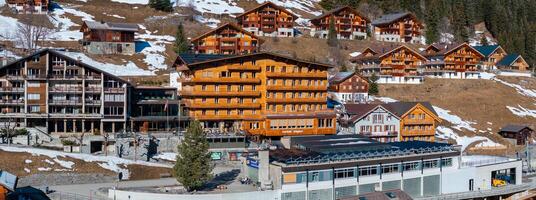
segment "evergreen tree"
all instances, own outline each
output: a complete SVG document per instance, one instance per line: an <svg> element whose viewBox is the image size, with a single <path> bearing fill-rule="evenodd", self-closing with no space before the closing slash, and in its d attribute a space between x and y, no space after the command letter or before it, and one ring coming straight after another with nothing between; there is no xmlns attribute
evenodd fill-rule
<svg viewBox="0 0 536 200"><path fill-rule="evenodd" d="M482 35L480 43L480 45L487 46L489 44L487 39L485 35Z"/></svg>
<svg viewBox="0 0 536 200"><path fill-rule="evenodd" d="M185 37L184 29L182 23L178 26L176 33L174 47L174 51L178 54L187 52L189 49L189 43L186 36Z"/></svg>
<svg viewBox="0 0 536 200"><path fill-rule="evenodd" d="M168 0L149 0L149 3L148 3L150 7L155 9L158 10L167 12L171 12L173 8L171 2Z"/></svg>
<svg viewBox="0 0 536 200"><path fill-rule="evenodd" d="M335 20L333 16L333 14L329 19L329 23L328 38L327 42L329 46L334 47L338 45L337 33L335 25Z"/></svg>
<svg viewBox="0 0 536 200"><path fill-rule="evenodd" d="M430 0L427 5L425 21L426 25L426 33L425 31L426 43L431 44L435 42L438 42L440 38L439 26L440 20L440 12L438 12L439 8L438 1L434 0Z"/></svg>
<svg viewBox="0 0 536 200"><path fill-rule="evenodd" d="M189 191L197 190L203 187L204 184L212 178L212 173L211 157L209 151L209 145L205 134L199 121L192 121L188 127L181 144L178 145L178 151L177 160L173 169L173 173L177 180L179 182Z"/></svg>
<svg viewBox="0 0 536 200"><path fill-rule="evenodd" d="M342 64L339 70L341 72L347 72L348 70L346 66L347 65Z"/></svg>
<svg viewBox="0 0 536 200"><path fill-rule="evenodd" d="M377 74L372 74L372 75L369 79L369 88L368 93L371 95L375 95L379 94L379 91L378 86L376 82L377 82L378 78L376 75Z"/></svg>

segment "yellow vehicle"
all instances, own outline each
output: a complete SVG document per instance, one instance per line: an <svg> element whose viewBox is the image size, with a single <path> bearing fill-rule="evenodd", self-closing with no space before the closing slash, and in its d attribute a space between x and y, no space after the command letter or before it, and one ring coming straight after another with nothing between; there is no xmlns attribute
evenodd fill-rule
<svg viewBox="0 0 536 200"><path fill-rule="evenodd" d="M505 180L497 179L492 179L492 186L497 187L505 186L506 185L506 181Z"/></svg>

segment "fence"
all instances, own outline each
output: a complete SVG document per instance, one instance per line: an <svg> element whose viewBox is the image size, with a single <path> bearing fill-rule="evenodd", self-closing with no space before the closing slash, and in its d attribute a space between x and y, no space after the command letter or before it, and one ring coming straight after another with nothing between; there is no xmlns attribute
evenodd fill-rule
<svg viewBox="0 0 536 200"><path fill-rule="evenodd" d="M48 194L49 198L52 200L110 200L107 198L98 196L97 193L98 192L92 191L91 192L90 196L83 195L71 193L61 192L55 192Z"/></svg>

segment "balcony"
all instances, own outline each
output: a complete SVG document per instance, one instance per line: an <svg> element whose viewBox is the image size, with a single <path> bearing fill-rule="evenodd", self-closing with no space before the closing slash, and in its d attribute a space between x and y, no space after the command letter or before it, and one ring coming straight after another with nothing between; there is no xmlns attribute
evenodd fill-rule
<svg viewBox="0 0 536 200"><path fill-rule="evenodd" d="M361 132L358 134L368 137L394 137L398 136L398 131L388 131L386 132Z"/></svg>
<svg viewBox="0 0 536 200"><path fill-rule="evenodd" d="M240 96L257 97L261 95L261 91L182 91L181 90L180 95L185 96L207 96L211 97L213 96L217 97L222 96L226 96L231 97L236 96Z"/></svg>
<svg viewBox="0 0 536 200"><path fill-rule="evenodd" d="M22 93L24 92L24 88L18 87L1 87L0 89L0 93Z"/></svg>
<svg viewBox="0 0 536 200"><path fill-rule="evenodd" d="M236 65L232 65L234 66L230 66L229 65L228 70L233 71L260 71L261 69L261 67L260 66L250 65L242 65L240 66Z"/></svg>
<svg viewBox="0 0 536 200"><path fill-rule="evenodd" d="M49 92L54 93L82 93L82 87L50 87L49 90Z"/></svg>
<svg viewBox="0 0 536 200"><path fill-rule="evenodd" d="M327 98L267 98L267 102L270 103L325 103L327 102Z"/></svg>
<svg viewBox="0 0 536 200"><path fill-rule="evenodd" d="M100 87L85 87L86 94L87 93L100 93L102 92L102 88Z"/></svg>
<svg viewBox="0 0 536 200"><path fill-rule="evenodd" d="M101 80L101 75L96 74L94 75L86 75L83 77L87 80Z"/></svg>
<svg viewBox="0 0 536 200"><path fill-rule="evenodd" d="M276 91L327 91L327 86L302 86L304 85L296 86L291 86L273 85L268 85L267 88L267 90Z"/></svg>
<svg viewBox="0 0 536 200"><path fill-rule="evenodd" d="M12 100L14 99L0 99L0 104L3 105L24 105L24 100L22 99Z"/></svg>
<svg viewBox="0 0 536 200"><path fill-rule="evenodd" d="M192 103L188 102L186 103L186 107L192 108L205 109L215 109L238 108L254 109L258 109L261 107L260 103L228 103L224 101L223 101L219 103L203 103L199 102Z"/></svg>
<svg viewBox="0 0 536 200"><path fill-rule="evenodd" d="M426 119L404 119L403 123L405 124L416 125L432 125L434 124L434 120L430 118Z"/></svg>
<svg viewBox="0 0 536 200"><path fill-rule="evenodd" d="M24 80L24 77L21 75L7 75L6 78L8 80Z"/></svg>
<svg viewBox="0 0 536 200"><path fill-rule="evenodd" d="M125 88L104 88L104 92L107 93L123 93L125 92Z"/></svg>
<svg viewBox="0 0 536 200"><path fill-rule="evenodd" d="M241 120L239 119L245 120L243 119L252 120L262 120L263 118L262 116L258 115L239 115L236 114L232 115L194 115L193 118L197 120Z"/></svg>
<svg viewBox="0 0 536 200"><path fill-rule="evenodd" d="M259 84L261 83L261 79L257 78L249 78L229 77L218 77L210 78L206 77L200 78L195 77L193 78L180 78L179 81L183 83L233 83L254 84Z"/></svg>
<svg viewBox="0 0 536 200"><path fill-rule="evenodd" d="M95 100L85 99L85 101L84 101L86 105L101 105L101 100Z"/></svg>
<svg viewBox="0 0 536 200"><path fill-rule="evenodd" d="M34 74L30 75L26 75L26 78L29 80L43 80L47 78L47 75L45 74Z"/></svg>
<svg viewBox="0 0 536 200"><path fill-rule="evenodd" d="M61 100L53 99L49 99L49 104L52 105L81 105L82 103L82 101L80 100Z"/></svg>
<svg viewBox="0 0 536 200"><path fill-rule="evenodd" d="M266 76L268 77L295 78L327 78L327 73L325 72L312 72L314 73L306 72L266 72Z"/></svg>

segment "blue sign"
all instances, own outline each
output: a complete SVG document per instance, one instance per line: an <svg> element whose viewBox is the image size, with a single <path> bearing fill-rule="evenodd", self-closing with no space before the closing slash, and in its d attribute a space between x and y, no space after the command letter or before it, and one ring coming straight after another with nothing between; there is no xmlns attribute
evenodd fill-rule
<svg viewBox="0 0 536 200"><path fill-rule="evenodd" d="M257 169L259 168L259 161L248 157L246 161L247 166Z"/></svg>

